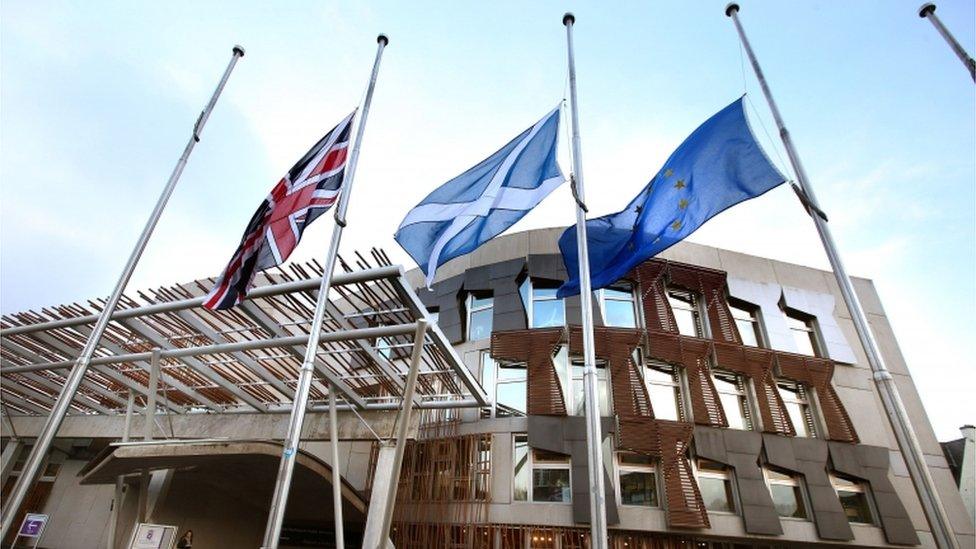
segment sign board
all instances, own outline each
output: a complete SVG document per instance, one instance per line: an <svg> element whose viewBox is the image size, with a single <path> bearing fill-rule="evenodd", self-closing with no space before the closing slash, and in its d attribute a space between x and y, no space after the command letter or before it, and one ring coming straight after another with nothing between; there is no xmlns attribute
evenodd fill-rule
<svg viewBox="0 0 976 549"><path fill-rule="evenodd" d="M36 538L40 538L48 520L49 516L45 514L28 513L24 518L18 533L18 537Z"/></svg>
<svg viewBox="0 0 976 549"><path fill-rule="evenodd" d="M129 545L129 549L171 549L175 545L177 533L177 527L170 525L163 525L143 523L139 523L134 530L132 538Z"/></svg>

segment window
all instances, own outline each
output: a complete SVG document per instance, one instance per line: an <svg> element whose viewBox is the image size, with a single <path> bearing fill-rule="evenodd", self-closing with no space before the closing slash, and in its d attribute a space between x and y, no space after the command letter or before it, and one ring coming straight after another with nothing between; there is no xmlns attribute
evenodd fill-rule
<svg viewBox="0 0 976 549"><path fill-rule="evenodd" d="M807 390L804 386L793 382L779 381L777 385L780 396L784 402L788 416L797 436L808 437L816 437L816 430Z"/></svg>
<svg viewBox="0 0 976 549"><path fill-rule="evenodd" d="M388 360L392 360L394 355L394 351L396 344L391 340L387 338L379 338L377 340L375 350L382 356Z"/></svg>
<svg viewBox="0 0 976 549"><path fill-rule="evenodd" d="M685 416L683 412L680 379L676 368L668 364L657 362L649 362L644 369L644 379L653 410L656 418L677 421L683 421Z"/></svg>
<svg viewBox="0 0 976 549"><path fill-rule="evenodd" d="M774 505L779 516L781 517L807 519L808 517L800 481L798 477L768 468L764 470Z"/></svg>
<svg viewBox="0 0 976 549"><path fill-rule="evenodd" d="M468 295L467 304L467 330L468 340L471 341L489 338L492 330L493 304L493 298L490 294L476 293L472 293Z"/></svg>
<svg viewBox="0 0 976 549"><path fill-rule="evenodd" d="M428 313L428 319L431 324L437 324L439 320L439 310L435 309L433 310L429 310Z"/></svg>
<svg viewBox="0 0 976 549"><path fill-rule="evenodd" d="M652 458L643 455L621 452L617 454L619 499L621 505L628 505L653 507L658 505L657 495L656 472Z"/></svg>
<svg viewBox="0 0 976 549"><path fill-rule="evenodd" d="M743 377L734 373L719 371L713 371L713 377L723 409L731 429L752 430L752 421L746 387Z"/></svg>
<svg viewBox="0 0 976 549"><path fill-rule="evenodd" d="M696 294L687 291L676 289L669 289L667 293L669 302L671 306L678 328L680 334L690 336L701 337L703 333L702 327L701 314Z"/></svg>
<svg viewBox="0 0 976 549"><path fill-rule="evenodd" d="M706 509L710 511L727 512L735 512L735 505L733 495L731 470L725 465L704 459L697 459L697 474L699 487Z"/></svg>
<svg viewBox="0 0 976 549"><path fill-rule="evenodd" d="M527 435L514 435L514 445L513 500L518 501L545 502L571 502L570 459L567 455L529 448Z"/></svg>
<svg viewBox="0 0 976 549"><path fill-rule="evenodd" d="M733 318L744 345L756 347L763 347L763 342L762 333L757 308L743 302L730 300L729 305Z"/></svg>
<svg viewBox="0 0 976 549"><path fill-rule="evenodd" d="M599 290L600 305L604 318L605 326L635 328L638 326L637 317L636 301L632 285L628 283L619 283L607 288Z"/></svg>
<svg viewBox="0 0 976 549"><path fill-rule="evenodd" d="M867 492L865 486L861 483L836 476L831 474L831 482L840 500L841 504L850 523L876 524L875 523Z"/></svg>
<svg viewBox="0 0 976 549"><path fill-rule="evenodd" d="M527 381L525 365L520 363L499 363L493 360L486 351L482 356L481 384L492 399L493 405L490 416L497 417L520 416L525 415L527 408Z"/></svg>
<svg viewBox="0 0 976 549"><path fill-rule="evenodd" d="M564 300L556 297L559 283L548 283L541 281L533 281L526 278L520 286L520 293L528 318L528 324L529 328L560 327L565 325L565 311Z"/></svg>
<svg viewBox="0 0 976 549"><path fill-rule="evenodd" d="M584 371L584 363L582 359L575 358L570 361L568 357L568 349L562 345L554 357L554 364L562 386L568 414L582 416L585 412ZM609 385L606 366L598 360L596 364L598 401L601 416L610 416Z"/></svg>
<svg viewBox="0 0 976 549"><path fill-rule="evenodd" d="M814 319L791 311L787 311L787 323L796 344L797 350L800 354L811 356L819 356L817 339Z"/></svg>

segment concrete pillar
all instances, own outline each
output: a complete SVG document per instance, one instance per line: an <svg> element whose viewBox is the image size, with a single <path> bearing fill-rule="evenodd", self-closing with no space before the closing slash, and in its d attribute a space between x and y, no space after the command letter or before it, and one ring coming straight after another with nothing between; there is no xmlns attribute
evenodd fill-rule
<svg viewBox="0 0 976 549"><path fill-rule="evenodd" d="M11 472L17 456L23 446L23 442L19 439L11 438L0 456L0 486L5 484Z"/></svg>
<svg viewBox="0 0 976 549"><path fill-rule="evenodd" d="M960 428L964 438L964 447L963 460L961 466L959 488L964 504L970 517L976 519L976 476L976 426L970 425L966 425Z"/></svg>
<svg viewBox="0 0 976 549"><path fill-rule="evenodd" d="M370 500L363 540L362 547L366 549L380 548L380 538L383 527L384 514L387 496L391 482L397 482L399 475L393 479L395 447L392 443L380 445L374 474ZM392 549L393 544L388 539L385 546Z"/></svg>

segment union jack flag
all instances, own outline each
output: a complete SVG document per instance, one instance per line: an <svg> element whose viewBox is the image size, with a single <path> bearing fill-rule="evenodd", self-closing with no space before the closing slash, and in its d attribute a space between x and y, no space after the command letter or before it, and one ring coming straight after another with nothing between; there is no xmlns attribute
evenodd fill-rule
<svg viewBox="0 0 976 549"><path fill-rule="evenodd" d="M229 309L243 301L257 273L284 262L296 247L305 228L329 209L338 198L341 190L354 111L328 133L305 154L275 186L251 218L238 248L203 303L204 307L213 310Z"/></svg>

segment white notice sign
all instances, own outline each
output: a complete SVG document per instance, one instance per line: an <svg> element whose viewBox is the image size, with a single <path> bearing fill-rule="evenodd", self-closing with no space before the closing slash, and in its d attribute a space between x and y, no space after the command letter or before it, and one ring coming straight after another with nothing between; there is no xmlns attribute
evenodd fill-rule
<svg viewBox="0 0 976 549"><path fill-rule="evenodd" d="M178 530L175 526L140 523L137 527L130 544L130 549L168 549L172 547Z"/></svg>

